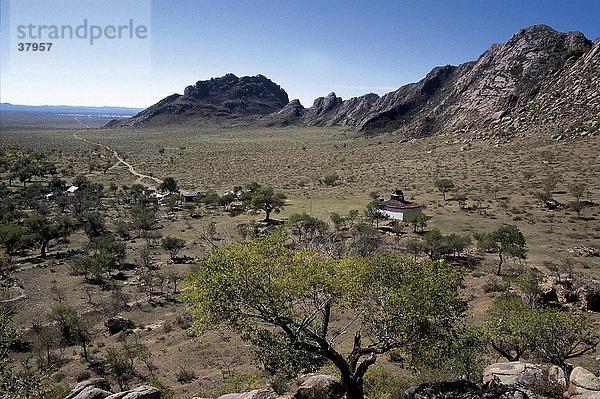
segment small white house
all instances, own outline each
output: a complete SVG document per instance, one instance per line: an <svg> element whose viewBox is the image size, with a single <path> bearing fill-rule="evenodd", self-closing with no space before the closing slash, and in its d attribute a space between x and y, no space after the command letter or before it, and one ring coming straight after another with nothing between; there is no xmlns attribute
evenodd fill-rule
<svg viewBox="0 0 600 399"><path fill-rule="evenodd" d="M398 187L391 195L390 200L386 201L383 201L382 207L380 213L389 219L402 221L405 220L408 215L422 211L424 207L419 204L405 200L404 193Z"/></svg>

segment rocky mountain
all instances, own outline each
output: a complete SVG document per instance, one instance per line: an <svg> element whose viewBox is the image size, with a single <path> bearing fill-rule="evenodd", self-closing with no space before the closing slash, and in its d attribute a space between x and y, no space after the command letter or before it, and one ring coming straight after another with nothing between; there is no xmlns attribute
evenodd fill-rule
<svg viewBox="0 0 600 399"><path fill-rule="evenodd" d="M528 108L535 109L542 115L549 109L557 109L555 122L564 123L564 114L572 118L582 114L576 104L585 102L590 115L599 115L597 102L584 101L598 97L598 80L600 75L598 45L594 45L579 32L560 33L545 25L536 25L520 31L504 44L494 44L475 61L456 66L449 65L435 68L419 82L406 85L379 98L369 95L344 101L338 98L334 100L331 94L324 99L318 100L307 111L306 125L337 126L352 126L363 132L397 132L412 136L421 136L439 132L476 131L487 130L494 121L510 122L510 128L514 129L513 117L522 113ZM549 106L548 101L561 104L564 110L559 110L559 105ZM574 92L570 89L575 86L580 89ZM327 112L323 112L325 104Z"/></svg>
<svg viewBox="0 0 600 399"><path fill-rule="evenodd" d="M279 110L288 104L288 95L281 87L262 75L239 78L231 73L222 77L198 82L185 88L183 95L174 94L167 97L125 121L112 121L108 126L140 127L153 126L200 121L217 122L247 119L245 123L250 123L258 116L272 113Z"/></svg>
<svg viewBox="0 0 600 399"><path fill-rule="evenodd" d="M285 91L264 76L238 78L230 74L223 77L199 82L185 89L184 95L175 94L164 99L125 122L117 122L122 126L148 126L197 120L236 121L236 124L258 124L264 126L343 126L370 134L389 132L411 137L417 137L435 134L475 134L479 136L509 136L542 129L557 135L572 135L578 132L596 132L600 127L600 41L593 43L580 32L559 32L545 25L534 25L518 32L504 44L494 44L477 59L457 66L448 65L436 67L418 82L405 85L380 97L372 93L344 100L333 93L316 99L311 107L305 108L297 99L289 102Z"/></svg>

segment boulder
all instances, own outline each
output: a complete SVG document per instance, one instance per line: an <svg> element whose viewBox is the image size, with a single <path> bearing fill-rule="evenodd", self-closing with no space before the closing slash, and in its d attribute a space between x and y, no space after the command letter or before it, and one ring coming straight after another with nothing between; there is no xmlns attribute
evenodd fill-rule
<svg viewBox="0 0 600 399"><path fill-rule="evenodd" d="M567 392L571 399L582 399L595 398L600 399L600 378L584 368L580 367L575 367L571 373L569 380L570 382Z"/></svg>
<svg viewBox="0 0 600 399"><path fill-rule="evenodd" d="M344 393L344 388L338 379L330 375L313 375L306 378L299 387L294 396L295 399L315 398L317 397L321 399L337 399L342 397Z"/></svg>
<svg viewBox="0 0 600 399"><path fill-rule="evenodd" d="M130 320L121 316L116 316L106 320L105 324L111 334L116 334L124 330L133 329L134 323Z"/></svg>
<svg viewBox="0 0 600 399"><path fill-rule="evenodd" d="M240 399L242 394L238 393L229 393L231 394L227 394L219 396L217 399Z"/></svg>
<svg viewBox="0 0 600 399"><path fill-rule="evenodd" d="M531 396L515 387L503 386L505 385L492 384L481 386L471 382L463 380L447 382L426 383L409 388L406 392L406 399L533 399Z"/></svg>
<svg viewBox="0 0 600 399"><path fill-rule="evenodd" d="M106 391L110 391L110 384L103 378L94 378L86 380L80 382L73 388L69 394L65 399L72 399L76 397L85 389L89 387L97 388Z"/></svg>
<svg viewBox="0 0 600 399"><path fill-rule="evenodd" d="M538 386L544 379L543 373L541 369L534 365L529 363L523 363L518 361L514 362L495 363L485 368L483 375L483 382L484 384L496 381L503 385L514 385L527 388Z"/></svg>
<svg viewBox="0 0 600 399"><path fill-rule="evenodd" d="M100 388L89 386L82 390L76 395L71 399L104 399L112 395L112 392Z"/></svg>
<svg viewBox="0 0 600 399"><path fill-rule="evenodd" d="M277 399L278 395L271 389L267 388L263 389L257 389L244 393L240 395L239 399Z"/></svg>
<svg viewBox="0 0 600 399"><path fill-rule="evenodd" d="M567 388L567 382L564 371L559 367L554 365L549 368L548 373L548 382L553 385L556 386L560 386L563 388Z"/></svg>
<svg viewBox="0 0 600 399"><path fill-rule="evenodd" d="M122 392L114 394L105 399L160 399L162 393L158 389L148 385L144 385L131 390Z"/></svg>

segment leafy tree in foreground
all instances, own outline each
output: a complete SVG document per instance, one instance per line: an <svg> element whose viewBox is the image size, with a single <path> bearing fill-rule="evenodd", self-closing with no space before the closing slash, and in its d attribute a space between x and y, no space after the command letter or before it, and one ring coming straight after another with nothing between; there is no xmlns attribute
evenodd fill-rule
<svg viewBox="0 0 600 399"><path fill-rule="evenodd" d="M598 344L599 337L585 317L556 309L537 309L529 307L519 297L500 297L495 302L490 312L490 318L485 325L488 339L494 349L510 361L516 361L527 351L537 358L560 367L568 378L572 368L568 361L594 350Z"/></svg>
<svg viewBox="0 0 600 399"><path fill-rule="evenodd" d="M509 361L518 361L525 352L530 349L533 343L533 332L535 328L534 322L530 317L531 309L518 297L503 297L497 297L488 314L489 318L485 325L485 335L492 348L499 354L504 357Z"/></svg>
<svg viewBox="0 0 600 399"><path fill-rule="evenodd" d="M505 225L492 232L486 233L482 233L474 235L477 241L479 249L486 252L497 253L499 257L499 261L496 274L500 277L505 255L508 256L524 259L526 256L526 239L519 229L513 225Z"/></svg>
<svg viewBox="0 0 600 399"><path fill-rule="evenodd" d="M385 253L373 258L348 258L338 261L310 250L292 251L285 246L287 236L281 232L260 239L219 247L199 263L188 279L185 295L194 312L197 328L225 323L245 339L263 334L293 348L331 361L339 371L348 399L364 399L363 385L365 373L377 360L377 356L398 348L408 353L429 346L445 337L456 320L461 317L466 306L458 293L462 280L461 272L446 267L438 262L419 263L413 260ZM344 311L353 315L353 322L340 328L329 327L335 313ZM345 345L337 343L354 331L350 352L345 355L339 349ZM362 334L368 335L368 344L363 343ZM274 328L280 335L268 334Z"/></svg>

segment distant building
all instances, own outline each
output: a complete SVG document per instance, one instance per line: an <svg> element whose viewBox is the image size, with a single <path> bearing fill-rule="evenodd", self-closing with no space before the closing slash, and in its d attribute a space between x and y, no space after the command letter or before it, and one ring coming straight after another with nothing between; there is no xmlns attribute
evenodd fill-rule
<svg viewBox="0 0 600 399"><path fill-rule="evenodd" d="M406 200L403 191L397 187L392 193L389 200L383 202L381 211L381 214L390 219L403 221L408 215L422 211L424 207L422 205L412 202Z"/></svg>
<svg viewBox="0 0 600 399"><path fill-rule="evenodd" d="M184 202L189 202L194 201L195 198L199 196L201 196L202 193L195 191L190 191L180 190L180 196L183 198Z"/></svg>

